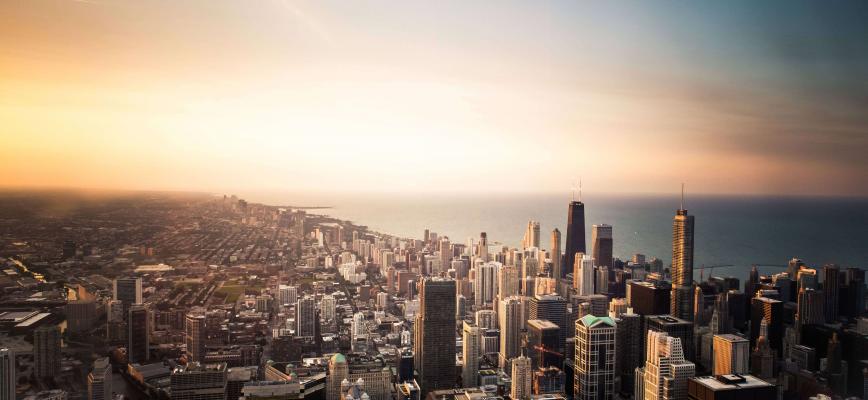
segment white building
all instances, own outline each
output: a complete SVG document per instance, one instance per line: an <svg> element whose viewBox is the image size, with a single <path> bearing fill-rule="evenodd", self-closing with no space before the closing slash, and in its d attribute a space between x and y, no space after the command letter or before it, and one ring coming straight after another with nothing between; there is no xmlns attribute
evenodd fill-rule
<svg viewBox="0 0 868 400"><path fill-rule="evenodd" d="M647 339L646 356L646 362L644 368L643 384L644 390L644 400L664 400L687 399L687 383L689 379L695 376L695 364L685 360L681 339L669 336L665 332L649 331Z"/></svg>
<svg viewBox="0 0 868 400"><path fill-rule="evenodd" d="M586 315L575 322L576 335L575 340L575 365L574 398L578 400L597 400L602 399L609 400L613 399L614 389L616 341L616 322L610 317L596 317L592 315Z"/></svg>
<svg viewBox="0 0 868 400"><path fill-rule="evenodd" d="M531 359L525 356L520 356L512 360L511 373L511 386L510 397L514 400L529 400L532 393L532 378Z"/></svg>
<svg viewBox="0 0 868 400"><path fill-rule="evenodd" d="M581 296L594 295L594 259L589 255L583 253L581 257L576 256L573 275L573 287L577 290L577 295Z"/></svg>
<svg viewBox="0 0 868 400"><path fill-rule="evenodd" d="M463 387L476 387L478 383L477 378L479 366L479 358L481 355L481 331L479 327L464 321L462 332L463 361L462 376Z"/></svg>

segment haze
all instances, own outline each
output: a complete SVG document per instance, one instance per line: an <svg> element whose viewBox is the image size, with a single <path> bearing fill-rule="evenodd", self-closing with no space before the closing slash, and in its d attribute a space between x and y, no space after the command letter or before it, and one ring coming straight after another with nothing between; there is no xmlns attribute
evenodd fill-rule
<svg viewBox="0 0 868 400"><path fill-rule="evenodd" d="M580 175L587 190L656 192L676 190L685 181L694 192L853 195L868 194L868 2L518 2L146 1L78 0L0 2L0 185L11 187L72 187L224 191L245 190L407 192L568 191Z"/></svg>

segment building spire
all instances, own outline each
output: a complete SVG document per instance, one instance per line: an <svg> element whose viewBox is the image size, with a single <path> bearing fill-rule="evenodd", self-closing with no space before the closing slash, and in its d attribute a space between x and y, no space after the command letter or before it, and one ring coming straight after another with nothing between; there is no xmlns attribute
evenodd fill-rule
<svg viewBox="0 0 868 400"><path fill-rule="evenodd" d="M681 188L681 198L680 209L683 210L684 208L684 184L682 181Z"/></svg>
<svg viewBox="0 0 868 400"><path fill-rule="evenodd" d="M579 184L579 202L583 201L582 200L582 180L580 177Z"/></svg>

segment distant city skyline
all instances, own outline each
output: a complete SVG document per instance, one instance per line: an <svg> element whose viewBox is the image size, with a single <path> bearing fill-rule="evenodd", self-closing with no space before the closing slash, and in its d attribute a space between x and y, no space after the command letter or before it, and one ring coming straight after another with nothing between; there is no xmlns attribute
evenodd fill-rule
<svg viewBox="0 0 868 400"><path fill-rule="evenodd" d="M564 192L581 176L588 190L611 192L662 192L685 181L691 193L868 195L868 85L868 6L863 2L839 2L832 6L810 2L634 3L411 2L175 1L138 2L119 0L37 1L0 3L0 36L17 38L0 46L0 142L5 150L0 162L0 187L73 187L226 192L255 190L381 192Z"/></svg>

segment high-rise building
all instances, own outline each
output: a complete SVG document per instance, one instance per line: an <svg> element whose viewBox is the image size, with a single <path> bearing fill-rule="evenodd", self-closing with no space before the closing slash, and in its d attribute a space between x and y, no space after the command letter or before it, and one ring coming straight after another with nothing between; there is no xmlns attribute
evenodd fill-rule
<svg viewBox="0 0 868 400"><path fill-rule="evenodd" d="M323 295L320 302L321 316L324 321L334 321L336 316L336 300L334 296L330 295Z"/></svg>
<svg viewBox="0 0 868 400"><path fill-rule="evenodd" d="M693 273L694 251L694 216L688 214L687 210L683 206L683 193L682 195L682 204L673 219L673 240L672 247L673 251L672 266L672 292L670 300L670 314L678 318L689 320L693 319Z"/></svg>
<svg viewBox="0 0 868 400"><path fill-rule="evenodd" d="M113 283L113 298L122 302L123 306L123 315L127 315L129 308L132 304L139 304L143 303L142 290L142 282L141 278L135 277L116 278Z"/></svg>
<svg viewBox="0 0 868 400"><path fill-rule="evenodd" d="M498 313L500 334L500 355L499 357L501 366L505 368L511 359L519 356L521 347L521 332L524 327L524 302L522 297L518 296L512 296L501 301Z"/></svg>
<svg viewBox="0 0 868 400"><path fill-rule="evenodd" d="M503 266L498 269L497 286L497 296L499 300L505 299L507 297L518 295L520 286L519 271L515 266Z"/></svg>
<svg viewBox="0 0 868 400"><path fill-rule="evenodd" d="M551 294L549 295L538 295L534 296L529 299L527 317L532 320L537 319L550 321L559 327L558 335L559 338L556 350L563 353L565 349L567 326L567 300L560 296Z"/></svg>
<svg viewBox="0 0 868 400"><path fill-rule="evenodd" d="M551 277L559 281L565 274L562 268L561 235L560 231L556 228L552 231L551 238L551 256L552 272Z"/></svg>
<svg viewBox="0 0 868 400"><path fill-rule="evenodd" d="M613 257L613 229L611 225L606 224L592 225L592 256L596 262L596 266L603 266L609 268L614 268Z"/></svg>
<svg viewBox="0 0 868 400"><path fill-rule="evenodd" d="M16 400L16 389L17 377L16 360L14 350L3 347L0 351L0 400Z"/></svg>
<svg viewBox="0 0 868 400"><path fill-rule="evenodd" d="M578 400L612 400L614 393L615 362L616 340L616 324L614 320L608 317L598 317L587 315L576 321L574 387L574 398Z"/></svg>
<svg viewBox="0 0 868 400"><path fill-rule="evenodd" d="M797 321L802 325L822 324L825 322L824 311L824 297L823 292L808 288L800 288L797 300L798 302Z"/></svg>
<svg viewBox="0 0 868 400"><path fill-rule="evenodd" d="M755 347L760 334L760 327L763 320L766 320L768 325L768 334L766 338L771 349L775 351L777 355L783 355L784 312L783 305L781 301L764 297L755 297L751 299L751 327L750 331L751 347Z"/></svg>
<svg viewBox="0 0 868 400"><path fill-rule="evenodd" d="M47 378L52 377L58 374L60 370L61 354L61 332L59 326L55 325L48 325L37 328L34 332L33 354L34 358L34 375L38 378Z"/></svg>
<svg viewBox="0 0 868 400"><path fill-rule="evenodd" d="M298 291L296 286L283 285L279 285L278 290L278 301L281 306L286 306L296 304L298 299Z"/></svg>
<svg viewBox="0 0 868 400"><path fill-rule="evenodd" d="M479 367L479 357L481 356L482 334L482 330L476 325L464 321L462 331L463 335L462 340L463 359L464 363L462 371L462 387L474 387L478 385L477 379Z"/></svg>
<svg viewBox="0 0 868 400"><path fill-rule="evenodd" d="M540 223L532 220L528 222L524 237L522 243L522 248L524 249L533 247L538 249L540 246Z"/></svg>
<svg viewBox="0 0 868 400"><path fill-rule="evenodd" d="M532 371L530 358L523 356L514 358L511 362L511 385L510 398L516 400L530 400L532 392Z"/></svg>
<svg viewBox="0 0 868 400"><path fill-rule="evenodd" d="M93 364L93 369L88 376L88 396L89 400L112 400L113 396L112 391L112 367L108 357L104 357L95 360Z"/></svg>
<svg viewBox="0 0 868 400"><path fill-rule="evenodd" d="M750 353L749 340L743 337L732 334L713 335L713 349L714 375L740 374L747 374L749 371L749 359Z"/></svg>
<svg viewBox="0 0 868 400"><path fill-rule="evenodd" d="M65 312L67 320L67 331L70 333L81 334L89 332L92 328L97 317L96 306L96 297L91 294L81 285L77 285L77 289L73 295L71 294L65 307Z"/></svg>
<svg viewBox="0 0 868 400"><path fill-rule="evenodd" d="M837 321L839 314L839 285L840 268L836 265L830 265L832 264L823 266L823 287L824 299L825 317L827 322L833 322Z"/></svg>
<svg viewBox="0 0 868 400"><path fill-rule="evenodd" d="M492 303L497 293L498 275L498 271L503 265L498 262L485 262L477 265L474 278L474 298L476 306L479 307Z"/></svg>
<svg viewBox="0 0 868 400"><path fill-rule="evenodd" d="M494 329L498 327L498 316L496 311L492 310L479 310L475 312L475 324L482 329Z"/></svg>
<svg viewBox="0 0 868 400"><path fill-rule="evenodd" d="M675 318L669 315L661 315L657 316L645 316L645 330L650 331L663 332L672 337L679 338L681 341L682 350L687 360L693 362L695 359L694 334L693 330L694 326L692 322L684 319Z"/></svg>
<svg viewBox="0 0 868 400"><path fill-rule="evenodd" d="M546 368L550 366L560 366L563 360L562 353L559 349L560 343L560 334L561 328L550 321L542 319L531 319L527 321L527 344L526 348L534 370L538 368Z"/></svg>
<svg viewBox="0 0 868 400"><path fill-rule="evenodd" d="M429 392L453 387L456 381L455 356L455 313L450 310L456 309L456 288L455 281L435 278L428 278L419 283L420 308L414 328L416 332L415 344L416 367L420 381L422 392L422 396L426 396Z"/></svg>
<svg viewBox="0 0 868 400"><path fill-rule="evenodd" d="M680 339L668 335L664 332L648 331L643 382L644 400L666 400L687 399L687 392L688 380L695 376L695 365L691 362L687 361L684 355L684 346Z"/></svg>
<svg viewBox="0 0 868 400"><path fill-rule="evenodd" d="M756 340L756 344L751 355L750 365L752 374L764 379L771 378L774 376L774 351L770 345L769 339L769 326L768 319L763 318L759 323L758 336Z"/></svg>
<svg viewBox="0 0 868 400"><path fill-rule="evenodd" d="M227 368L226 363L203 364L197 362L193 362L185 365L179 365L175 367L170 376L170 382L171 396L172 400L222 400L226 398L227 384Z"/></svg>
<svg viewBox="0 0 868 400"><path fill-rule="evenodd" d="M565 253L565 265L572 269L575 265L576 253L586 253L585 232L584 205L581 201L571 201L569 204L566 238ZM561 272L565 274L566 270Z"/></svg>
<svg viewBox="0 0 868 400"><path fill-rule="evenodd" d="M127 350L128 361L131 363L142 363L149 360L149 349L150 345L149 338L150 331L149 326L149 311L144 304L134 304L130 306L127 316L128 333Z"/></svg>
<svg viewBox="0 0 868 400"><path fill-rule="evenodd" d="M298 300L296 308L296 324L297 322L296 336L304 338L315 339L316 333L316 303L314 298L310 296L305 296Z"/></svg>
<svg viewBox="0 0 868 400"><path fill-rule="evenodd" d="M188 357L188 361L197 362L201 363L205 361L205 339L206 341L205 315L198 313L188 313L185 318L185 333L186 345Z"/></svg>
<svg viewBox="0 0 868 400"><path fill-rule="evenodd" d="M620 314L615 318L616 326L616 355L616 372L620 377L620 385L619 392L625 394L634 393L635 377L635 370L642 365L643 357L644 339L642 333L642 319L640 315L628 311Z"/></svg>
<svg viewBox="0 0 868 400"><path fill-rule="evenodd" d="M594 294L594 260L591 256L584 254L577 254L574 259L573 272L573 288L576 289L576 294L581 296Z"/></svg>
<svg viewBox="0 0 868 400"><path fill-rule="evenodd" d="M670 287L668 283L664 282L650 282L630 280L627 285L627 297L628 305L633 308L634 312L640 315L658 315L670 313Z"/></svg>

